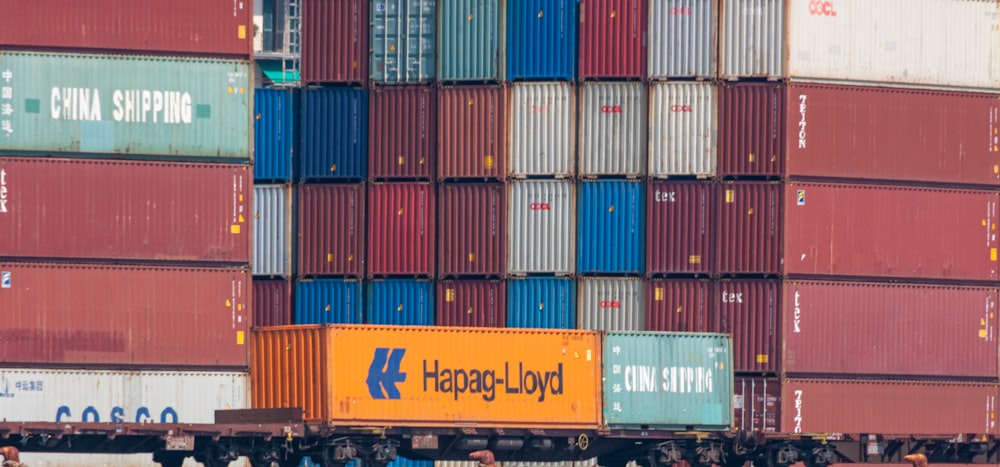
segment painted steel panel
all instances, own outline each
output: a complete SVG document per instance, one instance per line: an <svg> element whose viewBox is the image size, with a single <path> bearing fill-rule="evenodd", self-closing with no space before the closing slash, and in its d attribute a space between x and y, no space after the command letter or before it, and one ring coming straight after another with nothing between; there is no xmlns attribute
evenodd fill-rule
<svg viewBox="0 0 1000 467"><path fill-rule="evenodd" d="M36 467L155 467L161 464L154 462L152 453L140 454L113 454L79 453L23 452L19 455L23 465ZM252 467L247 457L241 457L229 463L226 467ZM193 457L186 457L181 467L200 467L204 464L196 462Z"/></svg>
<svg viewBox="0 0 1000 467"><path fill-rule="evenodd" d="M368 175L370 180L408 179L434 180L436 174L437 122L437 89L430 86L396 86L375 88L370 91L369 136L369 168Z"/></svg>
<svg viewBox="0 0 1000 467"><path fill-rule="evenodd" d="M716 252L718 265L715 270L722 275L741 274L776 275L782 273L782 218L783 188L781 184L769 182L730 182L719 184L718 204L718 246ZM821 221L829 224L834 219L825 219Z"/></svg>
<svg viewBox="0 0 1000 467"><path fill-rule="evenodd" d="M577 254L577 270L578 274L612 273L641 275L644 271L645 255L645 201L644 184L640 181L601 180L595 181L580 181L578 189L579 199Z"/></svg>
<svg viewBox="0 0 1000 467"><path fill-rule="evenodd" d="M5 318L0 324L0 361L9 365L111 365L119 369L166 367L179 368L247 368L248 357L244 339L250 324L250 275L247 269L196 268L71 264L0 263L0 309L5 310Z"/></svg>
<svg viewBox="0 0 1000 467"><path fill-rule="evenodd" d="M531 273L553 273L559 275L569 275L575 272L576 244L576 187L571 181L516 181L509 184L508 203L508 227L507 266L509 274L520 275Z"/></svg>
<svg viewBox="0 0 1000 467"><path fill-rule="evenodd" d="M506 271L507 247L507 194L505 185L501 183L467 184L448 184L438 184L440 205L438 209L438 253L437 264L439 277L478 276L502 277Z"/></svg>
<svg viewBox="0 0 1000 467"><path fill-rule="evenodd" d="M293 170L297 156L296 152L297 126L299 115L298 103L299 97L296 89L271 89L255 88L254 93L254 180L260 182L289 182L293 180Z"/></svg>
<svg viewBox="0 0 1000 467"><path fill-rule="evenodd" d="M719 29L719 77L727 79L735 79L741 77L779 77L783 75L783 65L785 49L785 0L726 0L722 2Z"/></svg>
<svg viewBox="0 0 1000 467"><path fill-rule="evenodd" d="M364 89L341 88L307 88L302 91L301 148L298 177L303 180L364 180L368 173L368 125L369 119L368 94Z"/></svg>
<svg viewBox="0 0 1000 467"><path fill-rule="evenodd" d="M677 77L710 79L716 76L718 25L718 2L711 0L649 0L648 47L648 74L649 79L662 80Z"/></svg>
<svg viewBox="0 0 1000 467"><path fill-rule="evenodd" d="M576 318L577 286L576 281L572 279L545 277L530 277L526 278L511 278L507 280L507 326L513 328L531 328L576 329Z"/></svg>
<svg viewBox="0 0 1000 467"><path fill-rule="evenodd" d="M756 376L735 376L733 404L734 412L734 427L738 430L754 433L768 433L779 432L779 422L781 418L781 384L779 379Z"/></svg>
<svg viewBox="0 0 1000 467"><path fill-rule="evenodd" d="M507 0L488 1L474 0L454 0L438 2L437 46L439 50L437 76L439 81L451 82L464 81L501 81L505 78L506 32L505 24Z"/></svg>
<svg viewBox="0 0 1000 467"><path fill-rule="evenodd" d="M715 314L710 331L729 334L733 337L733 369L738 372L768 373L773 374L780 372L781 354L781 297L780 282L774 280L758 279L734 279L716 281L714 293L714 303L710 305Z"/></svg>
<svg viewBox="0 0 1000 467"><path fill-rule="evenodd" d="M290 279L262 279L254 278L252 282L252 299L253 319L251 323L254 326L273 326L288 325L292 323L292 293L293 287Z"/></svg>
<svg viewBox="0 0 1000 467"><path fill-rule="evenodd" d="M517 177L532 175L543 175L551 177L567 177L575 174L576 128L576 100L573 85L566 83L518 83L513 86L510 114L509 137L509 159L511 175Z"/></svg>
<svg viewBox="0 0 1000 467"><path fill-rule="evenodd" d="M717 172L720 177L746 176L767 177L780 177L784 171L785 163L786 139L783 134L784 120L781 115L785 106L784 83L737 83L719 85L718 131L718 161Z"/></svg>
<svg viewBox="0 0 1000 467"><path fill-rule="evenodd" d="M496 427L598 427L600 415L600 338L598 333L568 330L551 331L475 328L364 326L319 326L257 329L253 336L253 406L257 408L284 407L304 407L307 420L331 422L348 420L354 423L390 423L394 426L452 426L456 423L487 423ZM452 371L480 372L492 383L461 388L443 382ZM385 364L385 371L372 373L371 366Z"/></svg>
<svg viewBox="0 0 1000 467"><path fill-rule="evenodd" d="M547 79L573 81L576 76L578 38L578 0L520 0L509 3L507 18L507 79L511 81L524 80L543 80Z"/></svg>
<svg viewBox="0 0 1000 467"><path fill-rule="evenodd" d="M433 80L435 76L435 51L436 13L435 0L371 0L370 61L370 76L373 81L388 83L421 83Z"/></svg>
<svg viewBox="0 0 1000 467"><path fill-rule="evenodd" d="M429 326L434 324L435 314L435 307L434 284L428 280L406 279L380 279L367 282L366 313L365 323L370 324L418 326Z"/></svg>
<svg viewBox="0 0 1000 467"><path fill-rule="evenodd" d="M467 179L505 179L507 174L507 112L509 93L506 86L458 86L454 87L442 87L438 93L438 141L437 156L438 180Z"/></svg>
<svg viewBox="0 0 1000 467"><path fill-rule="evenodd" d="M638 177L645 175L646 137L648 112L647 108L646 87L639 82L588 82L580 86L579 170L580 176L601 175L620 175Z"/></svg>
<svg viewBox="0 0 1000 467"><path fill-rule="evenodd" d="M0 257L9 259L52 258L66 260L95 260L247 265L250 258L251 234L248 221L252 180L249 167L241 165L46 158L0 157Z"/></svg>
<svg viewBox="0 0 1000 467"><path fill-rule="evenodd" d="M272 276L289 276L294 272L293 259L293 194L291 185L255 185L254 189L253 212L253 250L252 271L253 275Z"/></svg>
<svg viewBox="0 0 1000 467"><path fill-rule="evenodd" d="M506 461L502 464L506 467L590 467L598 465L597 457L579 461L567 461L535 462ZM434 467L476 467L478 463L477 461L434 461Z"/></svg>
<svg viewBox="0 0 1000 467"><path fill-rule="evenodd" d="M331 2L326 0L302 0L301 5L301 79L303 83L330 83L367 84L369 73L370 0L340 0Z"/></svg>
<svg viewBox="0 0 1000 467"><path fill-rule="evenodd" d="M700 178L713 178L716 174L718 165L719 137L719 112L716 85L710 82L668 82L651 84L650 89L650 111L648 171L651 178L666 178L674 176L694 176Z"/></svg>
<svg viewBox="0 0 1000 467"><path fill-rule="evenodd" d="M375 183L368 186L367 267L368 277L396 275L435 277L435 223L436 217L435 186L427 183Z"/></svg>
<svg viewBox="0 0 1000 467"><path fill-rule="evenodd" d="M647 181L646 260L646 275L690 274L709 275L714 274L716 265L717 211L717 187L712 182L683 180L675 181Z"/></svg>
<svg viewBox="0 0 1000 467"><path fill-rule="evenodd" d="M171 57L167 58L119 55L69 54L7 51L0 54L0 68L3 72L4 87L11 91L0 96L0 105L10 104L12 112L0 118L0 150L40 154L67 153L123 157L152 156L181 160L225 160L245 162L252 158L252 77L249 61Z"/></svg>
<svg viewBox="0 0 1000 467"><path fill-rule="evenodd" d="M713 326L713 310L714 298L712 282L705 279L670 278L666 279L653 279L647 282L646 330L652 331L695 332L708 332Z"/></svg>
<svg viewBox="0 0 1000 467"><path fill-rule="evenodd" d="M293 323L297 325L334 323L339 324L358 324L363 322L362 285L360 281L353 279L298 279L296 282Z"/></svg>
<svg viewBox="0 0 1000 467"><path fill-rule="evenodd" d="M732 425L733 411L732 407L733 381L731 345L729 336L721 334L671 333L621 333L611 332L603 337L603 366L604 422L611 428L698 430L727 430Z"/></svg>
<svg viewBox="0 0 1000 467"><path fill-rule="evenodd" d="M502 328L507 326L507 319L506 284L499 280L450 280L438 282L438 299L435 325L441 326L456 326Z"/></svg>
<svg viewBox="0 0 1000 467"><path fill-rule="evenodd" d="M610 331L646 331L646 308L645 283L637 278L585 277L579 280L578 323L579 329L586 329Z"/></svg>
<svg viewBox="0 0 1000 467"><path fill-rule="evenodd" d="M579 63L578 78L583 79L593 78L642 79L646 74L646 44L647 22L646 9L648 0L581 0L579 8Z"/></svg>
<svg viewBox="0 0 1000 467"><path fill-rule="evenodd" d="M307 276L335 275L361 278L364 274L366 227L366 188L364 184L302 184L297 187L298 218L297 223L297 274Z"/></svg>

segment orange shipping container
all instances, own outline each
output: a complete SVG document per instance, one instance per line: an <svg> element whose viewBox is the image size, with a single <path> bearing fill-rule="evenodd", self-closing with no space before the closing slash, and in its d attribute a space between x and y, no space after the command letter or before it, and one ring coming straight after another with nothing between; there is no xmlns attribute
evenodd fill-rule
<svg viewBox="0 0 1000 467"><path fill-rule="evenodd" d="M308 421L406 426L452 425L456 423L487 423L497 427L598 428L601 404L600 335L592 331L380 326L313 325L261 328L254 331L252 339L252 382L253 408L303 407Z"/></svg>

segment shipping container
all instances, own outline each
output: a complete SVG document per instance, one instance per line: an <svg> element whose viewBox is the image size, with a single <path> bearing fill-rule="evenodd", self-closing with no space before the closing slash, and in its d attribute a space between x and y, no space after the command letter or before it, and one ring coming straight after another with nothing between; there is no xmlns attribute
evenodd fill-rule
<svg viewBox="0 0 1000 467"><path fill-rule="evenodd" d="M568 83L518 83L513 86L509 130L509 159L511 175L517 177L540 175L551 177L569 177L575 175L576 151L576 98L573 85Z"/></svg>
<svg viewBox="0 0 1000 467"><path fill-rule="evenodd" d="M677 278L651 279L646 286L646 329L650 331L694 332L707 332L714 328L713 317L714 304L713 283L705 279Z"/></svg>
<svg viewBox="0 0 1000 467"><path fill-rule="evenodd" d="M718 28L718 62L718 72L721 78L734 79L738 77L748 78L779 77L783 76L783 63L785 51L785 28L786 0L727 0L722 2Z"/></svg>
<svg viewBox="0 0 1000 467"><path fill-rule="evenodd" d="M779 422L781 418L781 385L779 379L759 376L735 376L733 401L734 417L734 428L741 431L753 433L771 433L779 431ZM789 408L794 410L794 406Z"/></svg>
<svg viewBox="0 0 1000 467"><path fill-rule="evenodd" d="M437 154L438 180L465 179L505 179L507 175L507 124L508 88L504 86L454 86L441 88L438 94L438 143Z"/></svg>
<svg viewBox="0 0 1000 467"><path fill-rule="evenodd" d="M779 275L782 271L782 219L783 185L773 182L730 182L719 184L717 197L719 222L717 226L718 242L716 252L717 262L716 271L723 275L753 274L758 275ZM836 219L826 218L819 222L829 225ZM867 237L870 232L858 233ZM843 225L854 227L851 223Z"/></svg>
<svg viewBox="0 0 1000 467"><path fill-rule="evenodd" d="M509 184L508 206L507 265L509 274L518 275L537 273L550 273L558 275L569 275L575 273L576 209L576 192L574 183L567 181L546 180L542 181L516 181Z"/></svg>
<svg viewBox="0 0 1000 467"><path fill-rule="evenodd" d="M436 88L429 86L397 86L393 87L381 87L370 90L369 137L369 180L409 179L433 180L436 174L437 100Z"/></svg>
<svg viewBox="0 0 1000 467"><path fill-rule="evenodd" d="M341 83L367 85L369 73L370 0L303 0L301 4L301 79L303 83Z"/></svg>
<svg viewBox="0 0 1000 467"><path fill-rule="evenodd" d="M527 278L511 278L507 280L507 326L513 328L576 329L576 317L577 285L574 279L547 277L529 277Z"/></svg>
<svg viewBox="0 0 1000 467"><path fill-rule="evenodd" d="M59 366L106 365L121 369L184 368L245 369L249 363L245 339L250 323L250 275L249 270L77 264L0 263L0 307L6 316L0 323L0 360L4 365Z"/></svg>
<svg viewBox="0 0 1000 467"><path fill-rule="evenodd" d="M343 276L360 278L364 276L365 244L366 188L364 184L302 184L297 187L298 205L297 234L297 273L303 276Z"/></svg>
<svg viewBox="0 0 1000 467"><path fill-rule="evenodd" d="M527 462L529 461L503 461L503 467L592 467L598 465L598 458L595 457L590 459L575 461ZM434 461L434 467L477 467L479 461Z"/></svg>
<svg viewBox="0 0 1000 467"><path fill-rule="evenodd" d="M366 301L366 317L364 322L368 324L418 326L429 326L434 324L435 316L435 307L434 284L428 280L418 279L379 279L370 281L366 285L367 292Z"/></svg>
<svg viewBox="0 0 1000 467"><path fill-rule="evenodd" d="M248 162L252 155L252 77L249 61L233 60L117 55L69 54L7 51L0 54L3 88L10 90L0 96L0 106L10 105L15 110L0 116L0 151L46 155L63 153L123 157L156 157L177 160L217 160Z"/></svg>
<svg viewBox="0 0 1000 467"><path fill-rule="evenodd" d="M28 465L34 467L156 467L161 465L153 460L153 453L135 454L101 454L90 452L86 453L46 452L21 452L19 456L23 465ZM236 460L228 463L226 467L252 467L249 458L241 457ZM203 467L204 464L196 462L194 457L186 457L180 467Z"/></svg>
<svg viewBox="0 0 1000 467"><path fill-rule="evenodd" d="M507 304L506 299L507 292L505 282L498 280L449 280L438 282L438 298L435 324L439 326L456 326L502 328L507 326L506 321Z"/></svg>
<svg viewBox="0 0 1000 467"><path fill-rule="evenodd" d="M368 94L364 89L341 88L307 88L302 91L301 148L299 178L306 181L321 180L364 180L368 173L368 125L369 119Z"/></svg>
<svg viewBox="0 0 1000 467"><path fill-rule="evenodd" d="M647 109L646 86L637 82L589 82L581 85L580 90L579 171L580 176L619 176L640 177L645 175L646 138L648 113Z"/></svg>
<svg viewBox="0 0 1000 467"><path fill-rule="evenodd" d="M480 423L494 427L597 428L601 405L600 342L598 333L568 330L549 331L505 329L369 326L313 326L257 329L253 336L253 408L303 407L308 421L343 422L399 426L416 425L423 426ZM471 370L496 383L466 387L463 391L449 383L451 373ZM385 368L372 374L373 365Z"/></svg>
<svg viewBox="0 0 1000 467"><path fill-rule="evenodd" d="M438 253L437 264L439 277L478 276L501 277L506 273L507 245L507 194L505 185L501 183L463 184L443 183L438 185L440 204L438 211Z"/></svg>
<svg viewBox="0 0 1000 467"><path fill-rule="evenodd" d="M297 325L310 324L358 324L363 323L362 284L359 280L353 279L300 279L296 280L293 323Z"/></svg>
<svg viewBox="0 0 1000 467"><path fill-rule="evenodd" d="M427 183L375 183L368 186L367 267L368 277L399 275L415 277L435 277L436 242L435 229L436 219L435 186Z"/></svg>
<svg viewBox="0 0 1000 467"><path fill-rule="evenodd" d="M474 81L486 81L495 82L504 81L505 75L506 41L506 8L507 0L484 1L476 0L452 0L438 2L438 27L437 36L439 53L437 74L438 80L445 82Z"/></svg>
<svg viewBox="0 0 1000 467"><path fill-rule="evenodd" d="M785 92L781 89L785 84L763 83L719 84L718 109L718 158L717 173L722 178L745 177L779 177L784 171L784 159L786 139L783 135L784 124L777 117L785 105Z"/></svg>
<svg viewBox="0 0 1000 467"><path fill-rule="evenodd" d="M0 254L0 258L13 259L47 258L65 261L84 260L133 261L173 263L248 265L250 258L251 234L248 219L250 215L251 174L248 166L242 165L46 158L0 157Z"/></svg>
<svg viewBox="0 0 1000 467"><path fill-rule="evenodd" d="M436 4L435 0L371 0L370 61L370 76L373 81L384 83L420 83L432 81L435 76L435 60Z"/></svg>
<svg viewBox="0 0 1000 467"><path fill-rule="evenodd" d="M645 196L643 183L639 181L607 180L590 181L584 180L579 185L577 259L577 274L621 274L640 275L644 272L645 254Z"/></svg>
<svg viewBox="0 0 1000 467"><path fill-rule="evenodd" d="M648 78L655 80L664 80L672 78L688 78L711 79L716 76L717 46L717 14L719 2L712 0L649 0L649 8Z"/></svg>
<svg viewBox="0 0 1000 467"><path fill-rule="evenodd" d="M715 282L713 303L709 305L714 315L709 331L730 334L733 340L733 369L738 372L751 372L757 374L775 374L781 371L781 319L780 315L781 283L775 280L759 279L726 279Z"/></svg>
<svg viewBox="0 0 1000 467"><path fill-rule="evenodd" d="M576 76L578 37L578 0L517 0L509 3L507 17L507 79L511 81L524 80L558 80L573 81Z"/></svg>
<svg viewBox="0 0 1000 467"><path fill-rule="evenodd" d="M292 324L293 297L292 296L293 286L290 279L264 279L254 278L252 282L252 300L253 318L251 322L253 326L276 326Z"/></svg>
<svg viewBox="0 0 1000 467"><path fill-rule="evenodd" d="M299 94L296 89L271 89L255 88L254 93L254 180L258 182L289 182L293 180L293 168L296 167L299 110L298 106Z"/></svg>
<svg viewBox="0 0 1000 467"><path fill-rule="evenodd" d="M578 317L577 322L580 329L611 331L646 331L646 306L645 285L642 280L635 278L597 277L584 277L579 279Z"/></svg>
<svg viewBox="0 0 1000 467"><path fill-rule="evenodd" d="M293 225L293 193L291 185L254 185L253 216L253 248L252 273L256 276L272 276L287 277L293 273L294 237L292 229Z"/></svg>
<svg viewBox="0 0 1000 467"><path fill-rule="evenodd" d="M717 189L714 183L706 181L665 181L649 180L647 189L646 211L646 274L652 276L678 274L711 276L715 271L716 261Z"/></svg>
<svg viewBox="0 0 1000 467"><path fill-rule="evenodd" d="M667 82L651 84L650 91L651 122L648 136L649 140L648 171L651 178L687 177L712 178L717 174L718 133L719 127L716 84L709 82ZM739 122L753 126L753 120Z"/></svg>
<svg viewBox="0 0 1000 467"><path fill-rule="evenodd" d="M579 8L579 65L578 78L583 79L643 79L646 74L646 42L647 22L646 11L648 0L581 0Z"/></svg>

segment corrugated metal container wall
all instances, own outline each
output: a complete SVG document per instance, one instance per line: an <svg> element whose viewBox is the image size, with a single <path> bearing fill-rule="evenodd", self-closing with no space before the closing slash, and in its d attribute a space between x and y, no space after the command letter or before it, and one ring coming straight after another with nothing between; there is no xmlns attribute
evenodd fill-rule
<svg viewBox="0 0 1000 467"><path fill-rule="evenodd" d="M645 255L645 200L644 187L642 181L601 180L593 181L583 180L579 185L577 260L577 274L598 273L616 273L641 275L644 271Z"/></svg>
<svg viewBox="0 0 1000 467"><path fill-rule="evenodd" d="M250 61L171 57L167 58L109 55L4 52L0 57L0 69L4 70L4 87L12 90L10 97L0 97L0 105L12 104L18 111L0 118L0 132L4 135L0 150L37 153L74 153L125 156L157 156L180 160L228 160L246 162L252 157L251 115L253 90Z"/></svg>
<svg viewBox="0 0 1000 467"><path fill-rule="evenodd" d="M568 83L518 83L513 86L510 114L509 136L510 166L511 175L517 177L533 175L543 175L551 177L568 177L575 174L576 152L576 98L573 85Z"/></svg>
<svg viewBox="0 0 1000 467"><path fill-rule="evenodd" d="M367 240L368 249L367 270L368 277L396 275L435 277L436 244L435 227L436 219L435 186L427 183L376 183L369 186Z"/></svg>
<svg viewBox="0 0 1000 467"><path fill-rule="evenodd" d="M290 276L294 269L292 264L294 251L292 225L293 227L293 194L291 185L255 185L254 189L253 212L253 248L252 271L253 275L270 276Z"/></svg>
<svg viewBox="0 0 1000 467"><path fill-rule="evenodd" d="M451 82L458 81L502 81L505 76L504 62L506 53L505 34L506 6L507 0L484 1L478 0L452 0L438 2L438 29L437 34L439 50L437 76L439 81Z"/></svg>
<svg viewBox="0 0 1000 467"><path fill-rule="evenodd" d="M22 464L38 467L88 467L103 466L126 467L149 467L159 465L153 458L153 453L137 454L101 454L89 452L83 453L21 452L20 457ZM229 463L227 467L251 467L248 457L241 457ZM200 467L204 464L196 462L193 457L187 457L181 465L183 467Z"/></svg>
<svg viewBox="0 0 1000 467"><path fill-rule="evenodd" d="M603 367L604 421L609 428L696 430L727 430L732 424L733 375L730 337L722 334L664 333L607 333L603 339Z"/></svg>
<svg viewBox="0 0 1000 467"><path fill-rule="evenodd" d="M782 372L787 375L846 375L932 377L996 379L998 374L997 314L998 292L996 288L931 285L809 281L784 283L782 314L783 340ZM946 343L949 352L940 352L927 343Z"/></svg>
<svg viewBox="0 0 1000 467"><path fill-rule="evenodd" d="M438 253L437 264L439 277L476 276L500 277L506 273L507 211L507 194L505 185L501 183L482 184L442 184L438 186L440 203L438 214Z"/></svg>
<svg viewBox="0 0 1000 467"><path fill-rule="evenodd" d="M298 177L303 180L364 180L368 173L368 93L362 89L340 88L305 88L302 93L301 148Z"/></svg>
<svg viewBox="0 0 1000 467"><path fill-rule="evenodd" d="M714 273L716 264L717 187L711 182L703 181L649 181L647 192L646 247L646 273L653 276L673 273L687 274L710 275Z"/></svg>
<svg viewBox="0 0 1000 467"><path fill-rule="evenodd" d="M78 159L0 157L0 254L0 258L58 258L62 259L233 264L247 265L250 259L251 234L248 222L252 181L246 165L204 164Z"/></svg>
<svg viewBox="0 0 1000 467"><path fill-rule="evenodd" d="M783 134L785 101L784 84L770 83L719 84L718 135L718 173L719 177L744 176L759 176L780 177L784 171L785 138Z"/></svg>
<svg viewBox="0 0 1000 467"><path fill-rule="evenodd" d="M579 279L578 324L580 329L616 331L646 331L646 310L644 282L635 278L585 277Z"/></svg>
<svg viewBox="0 0 1000 467"><path fill-rule="evenodd" d="M646 86L637 82L589 82L581 85L580 89L579 170L580 175L618 175L639 177L645 174L647 114Z"/></svg>
<svg viewBox="0 0 1000 467"><path fill-rule="evenodd" d="M578 0L519 0L509 2L507 20L507 77L509 81L523 80L547 79L573 81L576 76L578 21Z"/></svg>
<svg viewBox="0 0 1000 467"><path fill-rule="evenodd" d="M649 131L648 173L651 178L665 178L673 176L695 176L701 178L711 178L717 173L718 134L719 126L716 85L709 82L671 82L651 84L650 92L651 121Z"/></svg>
<svg viewBox="0 0 1000 467"><path fill-rule="evenodd" d="M718 205L718 246L716 251L718 264L716 271L720 274L755 274L778 275L782 270L782 184L767 182L731 182L719 184ZM834 219L824 218L820 223L830 224Z"/></svg>
<svg viewBox="0 0 1000 467"><path fill-rule="evenodd" d="M581 0L579 8L579 66L578 77L582 79L594 78L643 79L646 73L646 32L647 26L646 9L648 0Z"/></svg>
<svg viewBox="0 0 1000 467"><path fill-rule="evenodd" d="M260 279L254 278L252 282L252 303L253 315L252 326L272 326L287 325L292 323L292 287L290 279Z"/></svg>
<svg viewBox="0 0 1000 467"><path fill-rule="evenodd" d="M497 280L460 280L456 281L438 281L438 298L435 324L439 326L457 326L501 328L506 327L506 316L507 308L506 297L507 293L505 282Z"/></svg>
<svg viewBox="0 0 1000 467"><path fill-rule="evenodd" d="M717 2L713 0L649 0L649 15L648 78L662 80L675 77L700 78L710 79L716 76L717 36Z"/></svg>
<svg viewBox="0 0 1000 467"><path fill-rule="evenodd" d="M437 100L436 88L429 86L376 87L370 91L369 136L369 180L404 179L434 180L436 174Z"/></svg>
<svg viewBox="0 0 1000 467"><path fill-rule="evenodd" d="M652 331L695 332L708 332L713 326L713 284L706 279L651 279L647 284L646 329Z"/></svg>
<svg viewBox="0 0 1000 467"><path fill-rule="evenodd" d="M599 464L597 457L579 461L562 461L540 462L514 461L506 461L503 463L504 467L591 467ZM476 467L478 461L434 461L434 467Z"/></svg>
<svg viewBox="0 0 1000 467"><path fill-rule="evenodd" d="M507 280L508 289L507 294L507 326L513 328L533 328L576 329L576 321L577 282L572 279L545 277L531 277L529 278L512 278Z"/></svg>
<svg viewBox="0 0 1000 467"><path fill-rule="evenodd" d="M435 308L434 284L428 280L406 279L380 279L368 282L367 286L366 313L365 323L385 325L429 326L434 324Z"/></svg>
<svg viewBox="0 0 1000 467"><path fill-rule="evenodd" d="M733 405L734 409L734 427L740 431L753 432L780 432L779 422L781 418L781 382L776 378L769 378L757 376L735 376Z"/></svg>
<svg viewBox="0 0 1000 467"><path fill-rule="evenodd" d="M73 264L0 263L0 307L6 316L0 323L0 359L4 364L33 365L78 365L89 364L112 365L120 369L170 366L176 368L246 368L248 361L244 338L250 324L250 273L244 269L209 269Z"/></svg>
<svg viewBox="0 0 1000 467"><path fill-rule="evenodd" d="M298 203L297 236L297 274L305 276L335 275L353 277L363 277L364 271L366 228L366 188L364 184L302 184L297 187Z"/></svg>
<svg viewBox="0 0 1000 467"><path fill-rule="evenodd" d="M297 122L299 117L298 100L298 92L293 89L271 89L255 88L254 93L254 180L268 182L288 182L293 180L293 169L296 157Z"/></svg>
<svg viewBox="0 0 1000 467"><path fill-rule="evenodd" d="M742 77L779 77L783 75L785 26L784 19L786 1L760 0L727 0L723 2L719 27L719 78L734 79Z"/></svg>
<svg viewBox="0 0 1000 467"><path fill-rule="evenodd" d="M730 334L733 338L733 367L736 372L777 373L780 369L781 336L780 321L780 281L757 279L733 279L716 282L714 304L710 305L715 314L710 331Z"/></svg>
<svg viewBox="0 0 1000 467"><path fill-rule="evenodd" d="M567 275L575 273L576 201L575 185L569 181L551 181L517 181L509 184L507 265L509 273L516 275L530 273L554 273L558 275Z"/></svg>
<svg viewBox="0 0 1000 467"><path fill-rule="evenodd" d="M303 0L301 4L301 79L303 83L327 83L331 82L350 83L365 85L368 79L369 62L370 0Z"/></svg>
<svg viewBox="0 0 1000 467"><path fill-rule="evenodd" d="M371 35L370 76L373 81L388 83L419 83L431 81L435 76L435 53L436 11L435 0L371 0Z"/></svg>
<svg viewBox="0 0 1000 467"><path fill-rule="evenodd" d="M438 180L471 178L478 179L505 179L507 174L507 110L509 94L505 86L462 86L458 87L442 87L438 93L438 143L437 154Z"/></svg>
<svg viewBox="0 0 1000 467"><path fill-rule="evenodd" d="M306 324L324 324L328 323L347 324L358 324L363 322L362 291L362 285L360 281L353 279L296 279L293 323L297 325Z"/></svg>

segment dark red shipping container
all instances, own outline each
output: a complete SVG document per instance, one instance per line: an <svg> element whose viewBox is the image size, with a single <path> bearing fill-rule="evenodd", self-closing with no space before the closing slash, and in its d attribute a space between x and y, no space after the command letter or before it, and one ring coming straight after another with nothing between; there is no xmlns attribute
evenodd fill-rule
<svg viewBox="0 0 1000 467"><path fill-rule="evenodd" d="M303 184L298 186L298 273L303 276L343 276L360 278L364 276L366 192L365 184Z"/></svg>
<svg viewBox="0 0 1000 467"><path fill-rule="evenodd" d="M734 371L745 372L776 374L780 371L780 285L780 281L764 279L729 279L719 281L715 284L713 309L715 313L710 331L728 334L732 336Z"/></svg>
<svg viewBox="0 0 1000 467"><path fill-rule="evenodd" d="M725 182L719 184L718 215L717 272L722 275L753 274L777 275L781 273L781 221L782 185L774 182Z"/></svg>
<svg viewBox="0 0 1000 467"><path fill-rule="evenodd" d="M289 279L256 279L252 281L253 320L252 325L256 327L287 325L292 324L292 285Z"/></svg>
<svg viewBox="0 0 1000 467"><path fill-rule="evenodd" d="M171 1L155 0L34 0L21 3L6 3L8 11L0 17L0 48L11 49L80 50L102 52L189 54L249 58L252 52L254 30L252 3L244 0L220 1L186 0Z"/></svg>
<svg viewBox="0 0 1000 467"><path fill-rule="evenodd" d="M250 275L247 269L211 268L185 268L80 264L0 263L0 305L4 318L0 320L0 362L6 365L59 366L91 365L143 369L155 367L183 368L246 369L248 365L247 332L250 325Z"/></svg>
<svg viewBox="0 0 1000 467"><path fill-rule="evenodd" d="M754 376L735 376L733 405L734 411L734 428L742 431L764 433L779 432L779 422L781 418L781 384L778 378Z"/></svg>
<svg viewBox="0 0 1000 467"><path fill-rule="evenodd" d="M647 56L646 47L646 0L581 0L580 7L579 77L584 79L591 78L634 78L641 79L645 77Z"/></svg>
<svg viewBox="0 0 1000 467"><path fill-rule="evenodd" d="M700 274L709 275L715 272L717 188L711 182L699 181L649 181L647 190L646 275L654 276L668 274Z"/></svg>
<svg viewBox="0 0 1000 467"><path fill-rule="evenodd" d="M507 88L500 86L462 86L442 88L438 94L438 180L465 179L504 179L507 174L507 124L506 113L508 97Z"/></svg>
<svg viewBox="0 0 1000 467"><path fill-rule="evenodd" d="M437 91L433 86L390 86L376 88L370 91L369 128L369 179L374 180L404 179L409 180L433 180L436 174L437 146Z"/></svg>
<svg viewBox="0 0 1000 467"><path fill-rule="evenodd" d="M646 329L650 331L701 332L709 332L713 323L711 311L714 297L712 283L705 279L670 279L650 279L647 289Z"/></svg>
<svg viewBox="0 0 1000 467"><path fill-rule="evenodd" d="M251 237L249 217L252 174L247 166L237 165L42 158L0 157L0 248L0 258L49 258L75 260L153 261L244 265L249 263Z"/></svg>
<svg viewBox="0 0 1000 467"><path fill-rule="evenodd" d="M416 277L435 277L435 219L435 187L428 183L397 183L374 183L369 186L367 235L368 255L367 268L369 277L401 276Z"/></svg>
<svg viewBox="0 0 1000 467"><path fill-rule="evenodd" d="M302 0L301 53L301 79L303 83L349 83L366 85L368 79L370 26L369 17L370 0Z"/></svg>
<svg viewBox="0 0 1000 467"><path fill-rule="evenodd" d="M502 328L506 327L506 283L498 280L448 280L438 282L437 301L436 325L443 326L484 327Z"/></svg>
<svg viewBox="0 0 1000 467"><path fill-rule="evenodd" d="M782 84L770 83L723 83L718 86L719 107L718 112L719 129L718 133L717 172L718 177L765 176L780 177L784 170L785 138L783 134L785 126L781 115L784 108L785 93Z"/></svg>
<svg viewBox="0 0 1000 467"><path fill-rule="evenodd" d="M506 270L506 222L507 218L505 185L501 183L461 184L446 183L438 185L440 204L438 212L438 276L442 278L464 276L502 277Z"/></svg>

